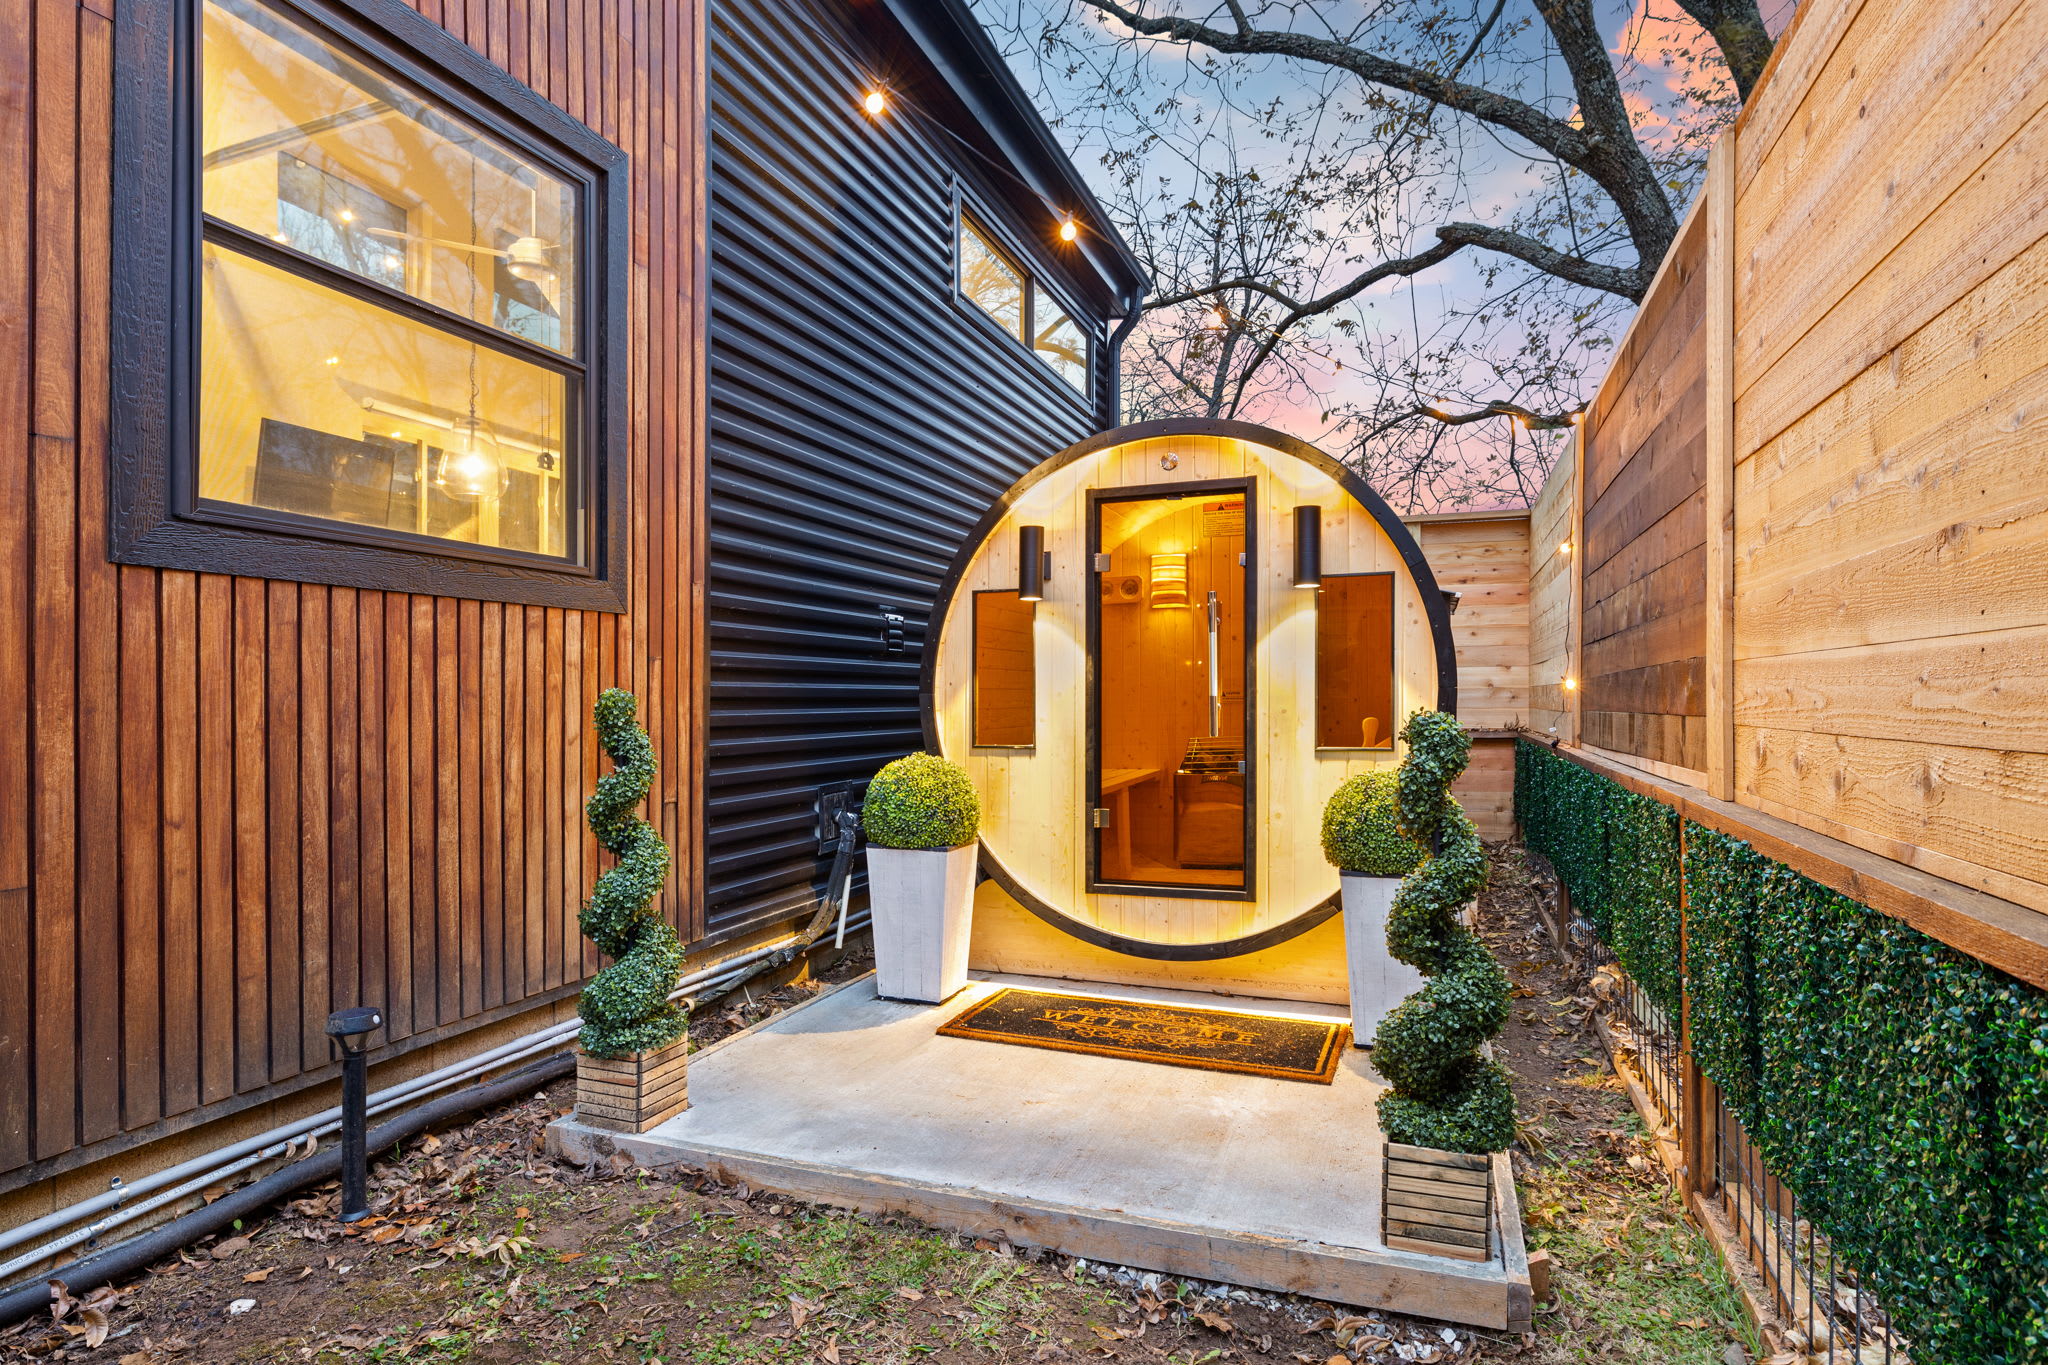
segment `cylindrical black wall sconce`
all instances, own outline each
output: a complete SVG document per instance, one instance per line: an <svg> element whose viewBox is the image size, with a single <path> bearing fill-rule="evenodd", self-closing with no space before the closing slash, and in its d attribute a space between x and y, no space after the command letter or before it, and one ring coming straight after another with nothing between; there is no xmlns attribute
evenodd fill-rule
<svg viewBox="0 0 2048 1365"><path fill-rule="evenodd" d="M1020 601L1038 601L1043 599L1045 582L1049 569L1049 556L1043 548L1044 527L1035 525L1020 526L1018 543L1019 557L1018 592Z"/></svg>
<svg viewBox="0 0 2048 1365"><path fill-rule="evenodd" d="M1296 588L1315 588L1320 586L1322 574L1321 561L1321 507L1313 505L1295 507L1294 572L1293 583Z"/></svg>

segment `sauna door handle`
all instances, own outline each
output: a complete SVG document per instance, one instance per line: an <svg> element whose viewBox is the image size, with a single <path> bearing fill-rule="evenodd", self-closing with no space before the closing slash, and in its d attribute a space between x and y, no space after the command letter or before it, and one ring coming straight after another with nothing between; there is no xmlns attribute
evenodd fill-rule
<svg viewBox="0 0 2048 1365"><path fill-rule="evenodd" d="M1209 590L1206 601L1207 629L1207 659L1209 706L1209 737L1216 738L1220 733L1221 694L1219 670L1219 639L1220 609L1217 591Z"/></svg>

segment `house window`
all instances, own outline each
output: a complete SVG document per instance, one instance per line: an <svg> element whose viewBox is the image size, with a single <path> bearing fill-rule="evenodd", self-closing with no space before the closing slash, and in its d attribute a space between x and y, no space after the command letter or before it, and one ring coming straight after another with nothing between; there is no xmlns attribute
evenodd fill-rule
<svg viewBox="0 0 2048 1365"><path fill-rule="evenodd" d="M163 432L161 446L135 451L142 475L117 508L116 559L527 601L616 607L621 522L604 494L623 442L618 332L624 328L623 272L607 233L624 212L623 156L406 8L312 0L153 0L189 23L164 25L165 42L192 42L198 78L185 106L174 88L161 92L166 117L183 108L190 123L173 138L185 151L155 184L145 170L116 183L125 206L190 193L198 230L128 231L147 257L159 243L173 264L162 357L133 344L117 362L135 376L160 363L173 377L161 419L135 425ZM117 136L141 137L151 102L138 96L117 109ZM115 286L147 307L157 286L143 276Z"/></svg>
<svg viewBox="0 0 2048 1365"><path fill-rule="evenodd" d="M959 215L957 288L961 296L992 318L1004 331L1027 346L1044 363L1083 394L1088 393L1091 351L1088 334L1076 319L1044 287L996 243L991 233L964 211Z"/></svg>
<svg viewBox="0 0 2048 1365"><path fill-rule="evenodd" d="M993 318L1011 335L1020 339L1024 338L1027 295L1026 278L971 220L963 216L960 225L959 252L960 271L959 288L963 295Z"/></svg>

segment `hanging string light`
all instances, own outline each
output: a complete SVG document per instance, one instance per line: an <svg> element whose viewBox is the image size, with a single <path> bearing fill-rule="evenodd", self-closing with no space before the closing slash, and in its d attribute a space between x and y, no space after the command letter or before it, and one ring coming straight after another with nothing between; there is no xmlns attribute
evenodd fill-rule
<svg viewBox="0 0 2048 1365"><path fill-rule="evenodd" d="M1072 215L1066 215L1059 224L1058 234L1061 241L1070 243L1075 241L1079 234L1079 225Z"/></svg>
<svg viewBox="0 0 2048 1365"><path fill-rule="evenodd" d="M887 111L888 103L885 92L878 88L868 90L862 101L862 107L869 116L878 117Z"/></svg>

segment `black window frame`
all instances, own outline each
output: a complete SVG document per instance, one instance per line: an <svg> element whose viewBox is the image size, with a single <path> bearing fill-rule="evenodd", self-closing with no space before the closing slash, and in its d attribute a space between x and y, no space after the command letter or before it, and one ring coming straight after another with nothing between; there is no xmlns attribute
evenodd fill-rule
<svg viewBox="0 0 2048 1365"><path fill-rule="evenodd" d="M625 153L399 0L253 0L575 187L578 198L574 334L580 342L572 358L310 257L202 212L200 82L203 0L123 0L115 30L109 558L120 563L618 613L626 608L629 449L629 179ZM439 331L568 375L567 477L580 480L577 521L565 529L568 559L197 498L201 253L208 242Z"/></svg>
<svg viewBox="0 0 2048 1365"><path fill-rule="evenodd" d="M979 202L966 195L956 183L954 188L950 291L955 303L1019 347L1041 371L1088 405L1095 403L1103 341L1101 324L1086 309L1076 306L1065 292L1044 283L1048 272L1035 265L1029 255L1018 248L1016 241ZM964 265L959 248L963 234L971 227L982 240L1014 269L1023 280L1022 334L1012 332L964 291ZM1038 297L1042 291L1080 329L1086 342L1085 383L1077 388L1036 347Z"/></svg>
<svg viewBox="0 0 2048 1365"><path fill-rule="evenodd" d="M1086 894L1140 894L1151 897L1249 903L1259 900L1257 829L1263 817L1258 786L1259 726L1258 676L1259 610L1258 476L1095 488L1086 490L1087 599L1085 633L1086 740L1083 754L1085 812L1101 808L1102 734L1101 658L1102 612L1100 556L1102 505L1113 502L1200 499L1242 496L1246 509L1242 573L1245 596L1244 644L1244 864L1241 888L1106 879L1101 873L1101 842L1106 830L1087 820L1083 830Z"/></svg>

